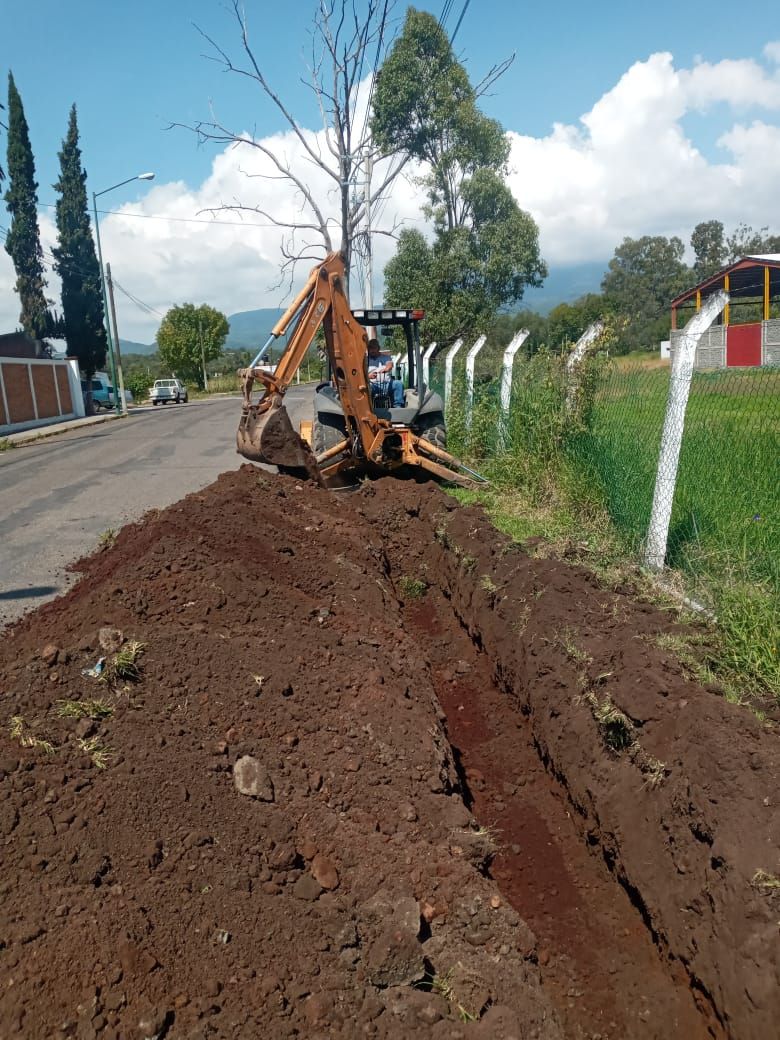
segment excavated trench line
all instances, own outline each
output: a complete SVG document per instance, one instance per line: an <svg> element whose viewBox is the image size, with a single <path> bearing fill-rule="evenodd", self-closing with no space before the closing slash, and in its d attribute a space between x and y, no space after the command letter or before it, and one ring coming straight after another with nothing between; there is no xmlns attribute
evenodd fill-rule
<svg viewBox="0 0 780 1040"><path fill-rule="evenodd" d="M671 629L667 615L620 592L602 590L593 576L559 561L530 558L493 530L480 511L442 503L441 496L423 493L404 526L385 530L386 551L397 587L404 575L416 574L429 585L423 599L406 601L405 622L428 656L435 688L447 716L447 732L463 778L463 795L498 847L491 871L507 898L537 934L540 967L570 1035L730 1037L759 1040L772 1035L778 1009L777 897L755 882L763 862L775 862L779 819L775 799L779 760L776 739L749 714L685 678L675 660L658 648L656 638Z"/></svg>
<svg viewBox="0 0 780 1040"><path fill-rule="evenodd" d="M693 1040L725 1035L706 1007L699 1007L681 967L665 963L640 912L603 859L597 858L580 829L563 778L550 775L527 718L495 683L491 664L474 635L467 633L444 595L430 587L423 603L410 604L405 611L405 625L430 639L429 655L434 686L447 717L445 727L459 772L464 800L488 835L495 851L488 870L509 902L535 932L543 983L557 1005L567 1035L616 1038L684 1036Z"/></svg>

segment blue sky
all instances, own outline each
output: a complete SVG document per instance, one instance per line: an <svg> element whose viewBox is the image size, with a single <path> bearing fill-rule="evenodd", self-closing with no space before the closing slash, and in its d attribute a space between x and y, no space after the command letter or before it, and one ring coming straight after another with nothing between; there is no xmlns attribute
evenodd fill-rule
<svg viewBox="0 0 780 1040"><path fill-rule="evenodd" d="M652 4L562 0L554 5L513 3L508 0L470 0L455 45L475 83L493 63L515 52L515 63L481 104L506 127L511 145L509 183L519 202L539 224L543 254L553 269L588 262L606 262L624 235L678 234L687 240L696 221L718 217L731 229L739 220L780 231L780 31L776 0L753 0L747 17L738 19L734 5L716 0L707 5L657 0ZM54 242L52 211L59 150L71 102L77 102L83 155L91 189L98 191L138 172L154 170L153 184L132 183L102 200L115 214L101 218L102 243L118 282L152 308L146 310L122 299L120 321L127 337L149 341L166 307L185 300L207 301L229 313L283 302L278 287L281 244L278 229L191 224L201 211L233 199L294 213L297 200L266 179L256 152L198 145L191 132L166 127L208 118L211 102L223 122L260 139L285 133L280 115L255 84L227 73L203 56L209 47L193 26L195 22L235 56L241 44L232 14L221 0L139 0L109 4L95 0L3 0L0 77L11 67L25 106L38 168L41 235L47 251ZM251 42L266 75L304 126L316 134L320 128L311 93L303 83L314 0L275 3L246 0ZM424 227L420 187L399 177L387 210L387 219ZM0 250L0 327L14 327L18 311L9 259ZM392 251L391 238L376 240L375 293L381 294L381 269ZM296 141L278 135L273 141L296 163ZM446 26L452 32L466 0L453 0ZM417 4L439 16L446 0ZM56 277L49 275L50 294L57 296ZM327 181L312 188L327 196Z"/></svg>
<svg viewBox="0 0 780 1040"><path fill-rule="evenodd" d="M0 73L11 67L23 98L35 150L41 201L52 201L50 186L57 176L56 154L64 132L70 103L77 102L85 163L93 191L108 186L141 169L154 169L159 179L196 183L208 173L215 149L199 147L186 131L164 129L172 122L190 123L207 116L211 100L225 117L262 135L280 128L275 111L251 85L237 82L201 56L207 48L193 22L231 47L236 41L235 25L219 0L139 0L109 4L101 0L4 0L4 31L0 39ZM653 3L561 2L552 5L495 0L471 0L455 42L475 79L496 60L516 51L515 63L483 106L512 130L539 136L547 133L554 122L574 123L632 63L657 51L672 50L679 65L690 65L698 54L709 61L755 55L771 37L778 3L756 0L735 32L734 3L716 2L705 5L658 0ZM246 5L254 42L272 83L278 84L296 111L306 112L311 100L302 83L310 3L306 0L283 4L249 0ZM708 152L726 121L726 111L717 110L698 121L698 132ZM463 6L462 0L454 0L447 25L452 30ZM443 1L416 5L440 15ZM137 186L130 186L125 197L137 194Z"/></svg>

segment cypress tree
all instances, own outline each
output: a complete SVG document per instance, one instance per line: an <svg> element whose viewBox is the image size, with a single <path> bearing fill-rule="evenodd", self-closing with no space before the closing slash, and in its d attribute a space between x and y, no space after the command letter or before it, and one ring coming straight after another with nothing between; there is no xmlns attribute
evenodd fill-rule
<svg viewBox="0 0 780 1040"><path fill-rule="evenodd" d="M85 172L81 165L76 108L74 103L70 112L68 130L59 154L61 173L54 187L60 194L56 204L56 220L58 232L58 246L54 248L55 266L61 278L64 333L69 355L77 357L82 371L88 379L105 363L107 345L104 324L104 311L101 290L100 271L90 224Z"/></svg>
<svg viewBox="0 0 780 1040"><path fill-rule="evenodd" d="M41 339L51 332L52 322L45 293L46 283L37 217L37 187L34 162L29 136L29 131L20 96L11 74L9 72L7 170L9 186L4 198L11 216L11 224L4 247L12 259L17 277L15 287L21 302L20 321L25 332L34 339Z"/></svg>

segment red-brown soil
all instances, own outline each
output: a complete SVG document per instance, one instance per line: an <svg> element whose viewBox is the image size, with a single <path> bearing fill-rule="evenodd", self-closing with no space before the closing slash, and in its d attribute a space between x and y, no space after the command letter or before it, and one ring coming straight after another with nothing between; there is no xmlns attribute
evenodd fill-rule
<svg viewBox="0 0 780 1040"><path fill-rule="evenodd" d="M751 715L688 681L654 639L671 625L657 609L598 587L591 576L561 562L532 559L495 532L478 510L460 508L438 488L384 480L346 497L246 467L163 512L124 529L113 547L82 562L83 578L66 596L22 620L0 642L0 847L2 851L0 1037L414 1037L766 1038L774 1035L779 1009L777 742ZM97 633L107 625L144 644L140 680L105 683L82 674L101 654ZM109 702L114 714L99 721L62 718L59 703L96 698Z"/></svg>

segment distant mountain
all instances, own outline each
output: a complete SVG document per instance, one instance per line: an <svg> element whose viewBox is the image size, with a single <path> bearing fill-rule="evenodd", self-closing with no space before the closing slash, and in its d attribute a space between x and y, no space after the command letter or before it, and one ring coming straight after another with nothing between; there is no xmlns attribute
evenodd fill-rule
<svg viewBox="0 0 780 1040"><path fill-rule="evenodd" d="M141 355L151 355L157 351L157 347L156 343L149 344L145 344L134 341L124 339L120 336L119 341L122 355L130 354Z"/></svg>
<svg viewBox="0 0 780 1040"><path fill-rule="evenodd" d="M229 317L230 330L225 345L226 349L247 349L258 348L264 344L268 338L273 327L284 312L281 308L266 308L235 313Z"/></svg>
<svg viewBox="0 0 780 1040"><path fill-rule="evenodd" d="M600 284L607 267L607 262L596 261L569 266L552 268L543 288L526 290L518 309L529 309L545 315L559 303L570 302L587 293L600 291ZM264 308L236 313L228 317L230 329L225 345L226 349L238 350L260 348L266 341L273 327L284 312L282 308ZM120 339L123 354L151 355L157 351L156 343L146 344Z"/></svg>
<svg viewBox="0 0 780 1040"><path fill-rule="evenodd" d="M587 293L599 293L601 281L607 269L608 261L595 261L564 267L552 267L543 287L527 289L518 308L523 310L528 309L545 315L560 303L569 303Z"/></svg>

